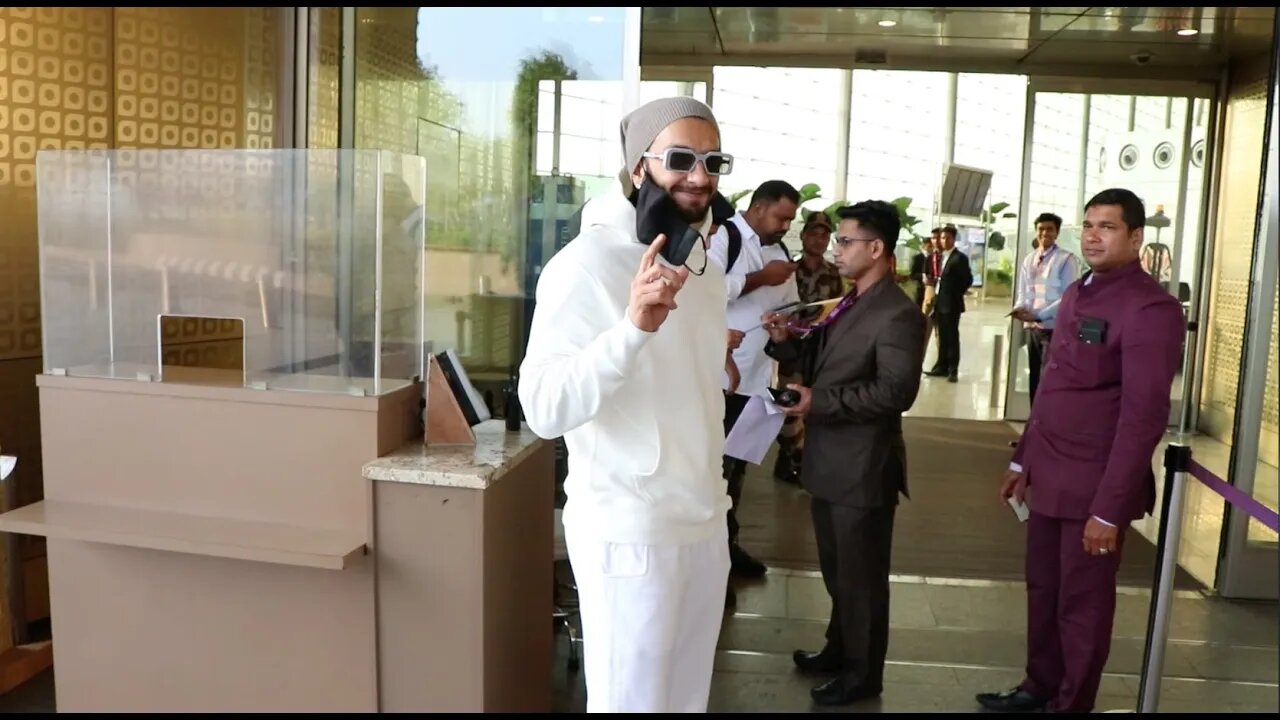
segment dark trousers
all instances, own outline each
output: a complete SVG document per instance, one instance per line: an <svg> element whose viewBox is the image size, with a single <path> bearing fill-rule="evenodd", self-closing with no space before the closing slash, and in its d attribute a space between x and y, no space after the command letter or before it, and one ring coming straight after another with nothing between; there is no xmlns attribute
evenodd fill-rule
<svg viewBox="0 0 1280 720"><path fill-rule="evenodd" d="M1028 329L1027 341L1030 384L1030 403L1033 405L1041 373L1052 337L1052 330Z"/></svg>
<svg viewBox="0 0 1280 720"><path fill-rule="evenodd" d="M827 649L838 652L844 660L842 673L851 684L870 689L882 689L884 667L888 644L890 597L889 581L892 534L895 506L870 508L836 505L814 497L811 506L821 573L832 602L832 610L826 635Z"/></svg>
<svg viewBox="0 0 1280 720"><path fill-rule="evenodd" d="M723 456L724 476L727 481L728 491L731 501L731 506L727 513L727 518L729 545L733 546L737 543L739 527L736 517L736 510L739 505L747 463L741 459ZM726 395L726 408L724 426L726 437L746 406L749 396L734 394Z"/></svg>
<svg viewBox="0 0 1280 720"><path fill-rule="evenodd" d="M1022 689L1049 702L1048 710L1062 712L1089 712L1093 709L1104 667L1109 655L1116 603L1116 578L1123 546L1124 528L1120 531L1116 552L1105 555L1090 555L1083 550L1083 532L1086 521L1054 518L1033 512L1027 526L1026 576L1028 600L1028 661Z"/></svg>
<svg viewBox="0 0 1280 720"><path fill-rule="evenodd" d="M961 315L957 313L934 313L934 321L939 340L939 352L933 370L948 375L957 375L960 364L960 341L959 326Z"/></svg>

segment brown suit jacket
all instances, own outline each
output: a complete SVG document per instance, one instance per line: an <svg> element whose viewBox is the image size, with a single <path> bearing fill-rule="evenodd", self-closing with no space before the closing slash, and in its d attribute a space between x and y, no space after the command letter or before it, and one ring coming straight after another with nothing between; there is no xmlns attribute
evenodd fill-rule
<svg viewBox="0 0 1280 720"><path fill-rule="evenodd" d="M897 493L907 495L906 456L900 416L913 405L919 391L924 351L924 316L890 275L872 287L832 324L804 339L766 345L766 353L778 360L799 360L806 386L812 388L812 404L805 418L806 432L800 483L814 496L835 504L856 507L884 507L898 504Z"/></svg>

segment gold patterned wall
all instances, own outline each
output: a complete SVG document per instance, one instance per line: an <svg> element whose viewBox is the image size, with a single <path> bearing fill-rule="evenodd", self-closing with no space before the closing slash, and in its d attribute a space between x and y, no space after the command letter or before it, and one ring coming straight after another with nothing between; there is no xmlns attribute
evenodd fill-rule
<svg viewBox="0 0 1280 720"><path fill-rule="evenodd" d="M1244 328L1257 215L1267 102L1267 62L1259 62L1234 69L1227 103L1218 212L1215 234L1207 334L1207 347L1200 402L1200 430L1225 443L1231 443L1243 347ZM1267 405L1276 408L1276 385L1269 382ZM1274 424L1274 412L1268 419Z"/></svg>
<svg viewBox="0 0 1280 720"><path fill-rule="evenodd" d="M112 73L111 10L93 9L0 7L0 223L0 361L39 357L41 351L35 211L35 156L37 149L69 149L106 148L112 142Z"/></svg>
<svg viewBox="0 0 1280 720"><path fill-rule="evenodd" d="M356 64L356 110L355 147L360 148L378 148L416 155L419 118L422 114L421 102L426 76L418 60L417 43L417 7L366 7L357 9Z"/></svg>
<svg viewBox="0 0 1280 720"><path fill-rule="evenodd" d="M1259 442L1259 453L1261 461L1274 467L1280 466L1280 399L1280 379L1277 375L1280 363L1280 291L1273 300L1273 312L1270 333L1268 360L1263 408L1262 427Z"/></svg>
<svg viewBox="0 0 1280 720"><path fill-rule="evenodd" d="M339 143L340 59L341 33L341 9L336 7L310 8L309 39L310 51L308 101L308 131L307 146L311 148L337 148Z"/></svg>
<svg viewBox="0 0 1280 720"><path fill-rule="evenodd" d="M278 73L279 12L272 8L118 8L114 9L116 148L267 148L275 146Z"/></svg>
<svg viewBox="0 0 1280 720"><path fill-rule="evenodd" d="M170 148L265 148L279 144L280 44L284 14L282 8L58 8L0 7L0 446L21 458L14 476L20 505L42 498L38 406L34 377L42 369L35 187L35 151L42 149ZM27 560L38 554L39 542L30 541L24 551Z"/></svg>

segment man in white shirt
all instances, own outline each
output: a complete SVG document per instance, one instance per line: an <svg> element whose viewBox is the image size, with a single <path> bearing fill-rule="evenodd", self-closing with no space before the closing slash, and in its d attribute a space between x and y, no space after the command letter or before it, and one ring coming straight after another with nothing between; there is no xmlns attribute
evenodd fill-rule
<svg viewBox="0 0 1280 720"><path fill-rule="evenodd" d="M621 125L625 163L617 185L584 207L581 233L547 263L539 279L529 342L520 372L519 395L529 428L544 439L564 436L570 456L563 519L566 543L578 588L589 712L706 712L729 569L725 516L729 503L720 469L724 446L722 381L726 367L725 291L722 270L708 259L706 242L713 220L709 207L720 177L732 168L732 157L721 151L720 131L709 107L688 97L674 97L649 102L624 118ZM668 228L675 238L653 233L655 227Z"/></svg>
<svg viewBox="0 0 1280 720"><path fill-rule="evenodd" d="M1045 355L1051 343L1057 313L1063 294L1079 275L1077 258L1056 243L1061 227L1061 217L1051 213L1043 213L1036 218L1036 248L1023 260L1018 279L1017 301L1011 316L1023 322L1027 332L1027 344L1030 379L1030 403L1034 403Z"/></svg>
<svg viewBox="0 0 1280 720"><path fill-rule="evenodd" d="M728 301L728 328L743 332L743 339L732 355L741 377L736 392L727 397L725 423L726 433L734 424L752 395L766 396L777 364L763 352L769 336L761 329L760 319L765 312L799 300L799 295L794 276L796 266L782 242L799 209L799 192L783 180L771 180L760 185L753 194L747 210L736 214L712 240L711 261L726 270L725 282ZM736 517L747 463L734 458L725 458L725 471L731 504L727 519L732 573L742 577L760 577L767 568L737 544L739 526ZM740 250L731 259L730 236L735 233L740 239Z"/></svg>

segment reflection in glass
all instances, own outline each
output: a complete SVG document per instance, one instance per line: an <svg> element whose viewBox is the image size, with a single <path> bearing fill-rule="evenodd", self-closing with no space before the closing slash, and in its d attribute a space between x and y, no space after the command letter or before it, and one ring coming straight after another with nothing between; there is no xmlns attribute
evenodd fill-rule
<svg viewBox="0 0 1280 720"><path fill-rule="evenodd" d="M1081 225L1085 203L1095 194L1112 186L1130 189L1145 201L1147 214L1141 260L1150 273L1181 301L1188 313L1201 245L1201 200L1205 166L1204 149L1207 130L1206 100L1170 97L1037 93L1029 186L1029 219L1047 210L1064 218L1058 244L1080 258ZM1019 394L1030 391L1025 352L1015 355L1013 387ZM1171 388L1172 416L1176 419L1184 385L1180 374ZM1032 251L1024 242L1023 256Z"/></svg>
<svg viewBox="0 0 1280 720"><path fill-rule="evenodd" d="M356 81L356 146L379 147L426 158L425 338L436 352L454 348L477 388L494 392L521 357L537 279L544 263L576 234L581 205L601 191L621 167L617 125L623 115L625 8L513 8L498 13L489 8L451 7L411 8L376 7L357 10Z"/></svg>

